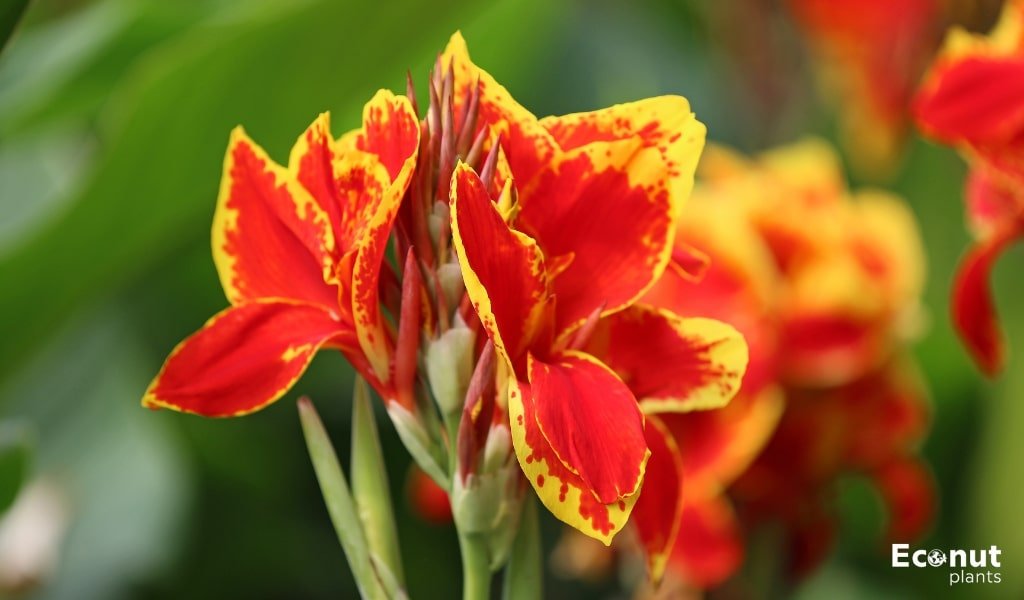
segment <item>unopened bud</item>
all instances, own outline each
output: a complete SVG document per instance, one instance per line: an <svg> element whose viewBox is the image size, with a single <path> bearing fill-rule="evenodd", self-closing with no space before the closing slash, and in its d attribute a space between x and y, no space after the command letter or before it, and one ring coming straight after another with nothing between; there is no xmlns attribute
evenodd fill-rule
<svg viewBox="0 0 1024 600"><path fill-rule="evenodd" d="M456 262L448 262L440 266L437 271L438 280L445 300L445 306L450 307L458 307L465 291L463 276L461 266Z"/></svg>
<svg viewBox="0 0 1024 600"><path fill-rule="evenodd" d="M508 459L511 453L511 438L509 428L502 424L498 424L491 427L485 444L482 469L486 473L494 472L508 463Z"/></svg>
<svg viewBox="0 0 1024 600"><path fill-rule="evenodd" d="M426 371L431 390L438 405L444 414L453 414L462 409L466 392L473 369L473 356L475 333L457 319L455 325L435 340L428 342L425 357Z"/></svg>

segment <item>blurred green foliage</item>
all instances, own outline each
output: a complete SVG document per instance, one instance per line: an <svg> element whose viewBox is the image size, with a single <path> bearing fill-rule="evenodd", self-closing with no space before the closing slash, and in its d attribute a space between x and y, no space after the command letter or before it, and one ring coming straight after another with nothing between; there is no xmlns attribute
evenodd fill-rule
<svg viewBox="0 0 1024 600"><path fill-rule="evenodd" d="M751 151L811 133L834 137L834 122L815 101L798 48L783 49L780 70L787 78L777 97L745 88L743 54L721 50L729 44L703 4L674 0L639 2L380 2L187 0L36 0L0 57L0 416L24 419L39 432L33 475L60 482L71 500L72 522L56 574L30 598L351 598L356 591L317 488L293 406L298 394L312 395L347 464L352 373L338 355L320 356L295 391L270 409L244 419L216 421L138 408L142 391L172 346L226 304L209 255L209 228L228 131L238 123L281 161L294 139L319 112L331 109L334 123L355 127L363 104L379 86L402 90L406 68L421 83L434 56L454 30L463 29L474 56L536 114L573 112L666 92L687 95L714 139ZM924 547L1003 546L1004 582L998 589L978 586L949 590L943 577L925 570L892 570L874 532L881 529L874 496L854 481L845 486L839 502L848 526L834 560L799 592L804 597L1020 597L1024 592L1024 528L1016 517L1024 439L1015 429L1024 419L1024 363L1014 356L1002 382L983 384L956 341L946 318L952 269L967 241L960 210L961 161L951 150L914 142L894 186L917 211L931 264L925 302L933 318L917 350L935 397L934 431L925 448L941 487L941 517ZM378 414L408 584L415 597L453 598L460 587L455 534L413 518L402 493L409 460L384 415ZM1011 301L1024 294L1020 251L1011 252L997 270L997 292L1013 340L1024 347L1024 309ZM559 580L548 574L549 597L604 596L614 587ZM559 527L543 516L544 547L551 548Z"/></svg>
<svg viewBox="0 0 1024 600"><path fill-rule="evenodd" d="M12 504L23 486L27 477L30 463L31 443L29 431L25 425L15 422L0 422L0 515L3 515Z"/></svg>

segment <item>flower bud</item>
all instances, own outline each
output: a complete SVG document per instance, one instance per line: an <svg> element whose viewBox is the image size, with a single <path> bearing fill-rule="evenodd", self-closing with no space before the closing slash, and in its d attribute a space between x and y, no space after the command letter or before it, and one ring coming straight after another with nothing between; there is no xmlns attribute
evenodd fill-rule
<svg viewBox="0 0 1024 600"><path fill-rule="evenodd" d="M482 472L487 473L495 472L500 468L506 465L511 454L511 438L509 428L502 424L498 424L491 427L485 444L483 461Z"/></svg>
<svg viewBox="0 0 1024 600"><path fill-rule="evenodd" d="M436 339L428 342L425 355L426 374L434 397L443 414L448 415L462 410L465 396L473 368L473 355L475 335L460 319L456 319L453 327L443 333Z"/></svg>
<svg viewBox="0 0 1024 600"><path fill-rule="evenodd" d="M465 290L461 268L457 262L450 262L441 265L438 269L437 275L445 301L445 306L450 307L458 307ZM461 317L457 316L456 319L461 321Z"/></svg>

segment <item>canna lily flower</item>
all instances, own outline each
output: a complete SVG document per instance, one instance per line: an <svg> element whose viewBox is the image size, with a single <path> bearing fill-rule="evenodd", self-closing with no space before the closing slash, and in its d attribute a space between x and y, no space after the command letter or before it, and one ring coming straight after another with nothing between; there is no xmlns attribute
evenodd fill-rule
<svg viewBox="0 0 1024 600"><path fill-rule="evenodd" d="M670 259L675 231L703 142L704 130L681 97L655 98L588 113L538 119L509 97L509 93L469 60L462 37L455 35L440 61L452 64L457 98L471 97L464 91L478 89L478 129L488 128L492 144L498 144L505 167L484 178L465 165L457 166L451 188L451 219L453 238L469 299L500 360L496 387L506 402L514 449L523 471L544 505L558 518L606 544L623 526L639 500L662 481L675 490L671 445L654 418L645 414L721 406L734 395L746 363L746 347L736 330L715 321L682 319L663 310L637 305L637 300L661 275ZM650 478L639 495L644 478L657 467L658 477Z"/></svg>
<svg viewBox="0 0 1024 600"><path fill-rule="evenodd" d="M952 307L954 325L976 363L987 375L994 375L1004 367L1005 349L989 285L992 267L1005 249L1024 235L1024 73L1024 1L1012 0L1006 4L996 28L988 36L974 35L958 29L951 32L940 55L933 65L915 99L914 110L919 125L926 135L938 141L959 147L972 167L965 191L967 217L976 241L961 263L954 285Z"/></svg>
<svg viewBox="0 0 1024 600"><path fill-rule="evenodd" d="M871 480L890 508L890 538L905 542L923 533L933 511L931 478L915 451L929 423L925 389L906 356L906 348L918 325L923 276L923 252L912 214L895 198L875 191L846 192L835 155L821 142L807 141L749 160L718 149L707 153L701 169L703 184L694 195L694 205L704 202L737 210L742 218L716 219L717 228L698 225L681 238L707 252L713 266L725 247L750 248L743 263L760 273L745 280L769 300L764 304L774 325L774 353L780 359L765 371L785 396L785 408L766 444L728 486L742 516L742 531L747 535L764 522L781 523L789 537L788 570L793 577L805 574L829 551L835 519L828 501L840 476L853 473ZM722 298L724 286L698 282L688 296ZM699 234L717 234L719 244L701 246ZM749 229L755 233L758 244L750 240ZM690 570L688 581L699 581Z"/></svg>
<svg viewBox="0 0 1024 600"><path fill-rule="evenodd" d="M684 587L706 589L733 577L743 560L746 539L764 523L781 524L789 540L789 574L805 574L829 551L835 521L828 500L840 475L858 474L871 480L889 507L891 540L907 541L921 534L933 512L933 493L928 470L915 453L928 424L926 392L904 352L912 333L922 284L922 253L911 213L893 198L869 191L851 195L845 189L835 155L822 142L806 141L750 160L720 148L709 148L701 161L698 183L681 223L676 255L684 258L695 249L708 257L709 264L701 279L690 278L684 268L670 268L643 300L682 314L714 318L735 326L749 343L752 357L739 394L725 409L663 417L679 444L685 482L679 535L668 563L668 578Z"/></svg>
<svg viewBox="0 0 1024 600"><path fill-rule="evenodd" d="M175 348L146 392L142 403L149 408L166 408L209 416L237 416L259 410L282 396L297 381L319 349L339 349L388 400L396 398L390 377L394 336L380 316L378 284L388 235L416 163L420 125L407 99L382 90L365 106L362 128L334 140L327 113L319 116L294 145L287 168L276 163L239 127L232 133L225 161L212 232L214 262L231 307L212 317L204 327Z"/></svg>

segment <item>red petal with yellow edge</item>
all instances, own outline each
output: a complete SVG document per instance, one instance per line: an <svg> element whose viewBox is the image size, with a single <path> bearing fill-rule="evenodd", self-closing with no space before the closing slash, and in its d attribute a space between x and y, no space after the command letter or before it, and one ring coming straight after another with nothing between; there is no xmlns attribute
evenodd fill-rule
<svg viewBox="0 0 1024 600"><path fill-rule="evenodd" d="M608 504L602 504L579 475L565 466L549 443L537 421L538 409L529 383L510 380L504 382L507 391L508 409L514 449L521 468L543 504L556 518L609 546L614 536L625 526L639 495L634 494Z"/></svg>
<svg viewBox="0 0 1024 600"><path fill-rule="evenodd" d="M645 437L651 453L645 472L644 481L631 520L635 527L647 559L649 576L655 582L660 580L664 572L666 563L675 543L683 506L683 490L684 482L682 458L675 439L665 425L655 416L647 416L645 428Z"/></svg>
<svg viewBox="0 0 1024 600"><path fill-rule="evenodd" d="M348 250L351 244L351 236L344 236L345 226L351 228L358 219L356 215L342 213L347 207L363 204L359 200L363 195L362 191L356 190L353 198L344 193L339 187L333 165L337 152L330 128L330 118L328 113L323 113L312 123L293 146L289 161L289 168L295 175L298 181L309 193L329 219L336 244L336 255L340 256ZM378 190L366 190L371 194L378 195L382 192Z"/></svg>
<svg viewBox="0 0 1024 600"><path fill-rule="evenodd" d="M678 96L662 96L617 105L596 111L544 118L540 121L564 150L574 149L596 141L612 141L638 136L645 147L656 149L662 156L667 175L672 181L671 192L684 200L692 190L694 173L705 141L706 129L695 117L687 100Z"/></svg>
<svg viewBox="0 0 1024 600"><path fill-rule="evenodd" d="M398 96L387 90L379 90L371 100L364 106L362 130L349 139L357 150L376 155L387 170L392 181L400 182L408 173L403 176L403 172L409 171L414 166L420 139L420 123L408 99L404 96Z"/></svg>
<svg viewBox="0 0 1024 600"><path fill-rule="evenodd" d="M228 299L235 304L262 298L284 298L310 302L337 311L337 287L324 282L330 276L334 241L328 217L304 189L295 182L289 172L275 163L239 127L232 132L226 157L212 233L214 260Z"/></svg>
<svg viewBox="0 0 1024 600"><path fill-rule="evenodd" d="M977 365L986 375L993 376L1003 369L1005 361L1005 347L990 287L991 271L995 262L1004 250L1024 233L1018 228L1004 231L982 242L970 249L958 268L954 283L951 307L953 321L957 332Z"/></svg>
<svg viewBox="0 0 1024 600"><path fill-rule="evenodd" d="M204 327L177 346L166 361L144 396L142 405L152 408L165 408L213 417L238 416L260 410L286 393L306 369L314 354L328 341L352 337L325 309L315 306L276 301L249 303L226 309L208 321Z"/></svg>
<svg viewBox="0 0 1024 600"><path fill-rule="evenodd" d="M460 128L464 104L475 85L479 85L480 92L477 130L489 126L493 133L501 133L502 144L514 176L521 186L526 184L550 162L556 150L557 145L535 116L513 99L508 91L489 74L471 61L465 41L460 32L455 32L440 58L442 67L446 69L451 65L454 77L454 111Z"/></svg>
<svg viewBox="0 0 1024 600"><path fill-rule="evenodd" d="M615 374L593 357L581 352L568 351L546 362L529 355L529 380L536 409L536 418L544 437L564 465L580 476L601 504L608 504L635 493L640 485L649 452L644 439L644 418L632 393Z"/></svg>
<svg viewBox="0 0 1024 600"><path fill-rule="evenodd" d="M888 511L888 524L886 537L889 542L907 542L921 538L934 519L936 507L936 491L933 477L926 465L917 459L909 457L895 460L881 467L870 474L883 498Z"/></svg>
<svg viewBox="0 0 1024 600"><path fill-rule="evenodd" d="M545 307L548 292L542 253L534 241L527 236L509 228L488 196L484 184L468 165L460 163L453 174L451 194L451 216L454 244L459 258L468 295L497 352L525 376L521 359Z"/></svg>
<svg viewBox="0 0 1024 600"><path fill-rule="evenodd" d="M408 100L382 89L364 107L362 129L352 133L335 143L330 141L330 130L308 133L293 149L292 164L302 182L316 195L337 206L332 216L340 255L355 251L354 262L344 261L340 269L352 271L337 273L343 287L342 304L350 302L359 344L378 379L387 383L389 377L391 345L380 315L379 288L380 270L393 224L416 162L419 142L419 123Z"/></svg>
<svg viewBox="0 0 1024 600"><path fill-rule="evenodd" d="M734 510L724 495L718 494L703 498L685 501L676 542L669 560L669 568L695 587L702 588L713 587L730 577L741 565L744 553L742 536Z"/></svg>
<svg viewBox="0 0 1024 600"><path fill-rule="evenodd" d="M948 143L967 141L971 143L1009 141L1024 129L1024 57L1000 57L968 56L941 63L926 81L914 103L914 110L920 126L928 135Z"/></svg>
<svg viewBox="0 0 1024 600"><path fill-rule="evenodd" d="M766 387L756 394L742 392L727 406L719 410L677 414L665 414L659 416L678 441L683 460L687 489L702 494L727 486L745 470L764 448L778 424L785 405L785 398L777 387Z"/></svg>
<svg viewBox="0 0 1024 600"><path fill-rule="evenodd" d="M564 336L584 322L597 308L607 315L631 304L651 286L663 272L671 254L677 216L683 199L669 192L669 179L657 149L642 148L637 140L598 142L574 151L540 174L529 188L520 187L520 211L517 227L535 238L547 257L553 260L570 255L573 259L552 282L554 294L558 299L555 332Z"/></svg>
<svg viewBox="0 0 1024 600"><path fill-rule="evenodd" d="M729 325L716 320L701 318L682 318L668 311L641 304L637 304L602 320L587 350L597 356L622 378L639 400L645 413L686 411L721 407L729 402L738 390L748 361L747 345L739 332Z"/></svg>

